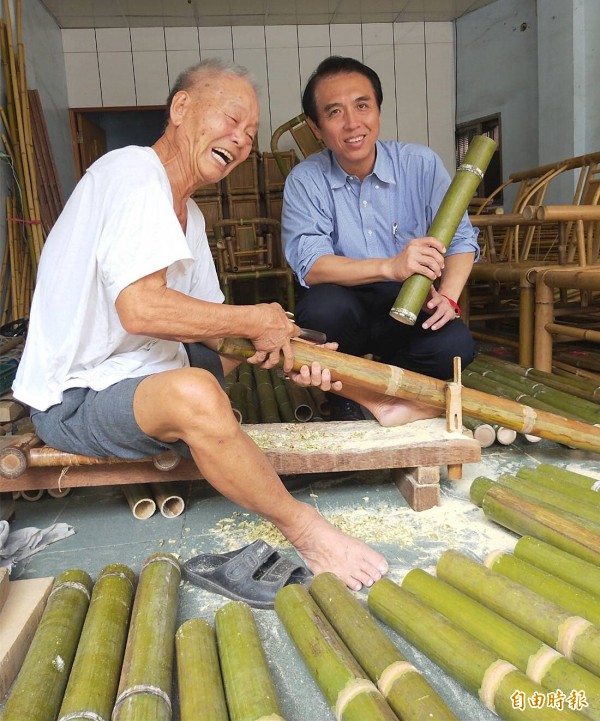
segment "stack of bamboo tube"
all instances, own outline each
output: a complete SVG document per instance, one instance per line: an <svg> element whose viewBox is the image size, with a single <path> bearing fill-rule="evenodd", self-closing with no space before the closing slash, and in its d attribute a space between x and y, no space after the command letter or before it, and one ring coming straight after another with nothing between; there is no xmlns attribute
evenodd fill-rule
<svg viewBox="0 0 600 721"><path fill-rule="evenodd" d="M26 75L25 56L22 34L21 9L22 0L15 0L15 32L14 36L9 0L3 0L4 21L0 21L0 41L6 97L6 110L0 107L0 118L3 128L0 138L2 140L4 156L11 166L14 182L14 193L6 199L7 239L0 277L1 284L6 289L3 295L0 318L2 323L28 316L36 273L44 240L44 235L39 202Z"/></svg>

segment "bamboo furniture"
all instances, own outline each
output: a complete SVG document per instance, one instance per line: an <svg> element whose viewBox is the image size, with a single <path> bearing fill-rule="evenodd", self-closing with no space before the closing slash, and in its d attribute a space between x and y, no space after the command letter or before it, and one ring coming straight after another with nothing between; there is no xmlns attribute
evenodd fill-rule
<svg viewBox="0 0 600 721"><path fill-rule="evenodd" d="M279 167L281 173L284 178L288 175L290 168L286 163L284 156L280 155L279 144L281 137L287 132L289 132L303 159L304 158L325 148L324 143L319 139L315 135L307 122L304 114L300 113L299 115L287 121L277 128L274 132L271 139L271 150Z"/></svg>

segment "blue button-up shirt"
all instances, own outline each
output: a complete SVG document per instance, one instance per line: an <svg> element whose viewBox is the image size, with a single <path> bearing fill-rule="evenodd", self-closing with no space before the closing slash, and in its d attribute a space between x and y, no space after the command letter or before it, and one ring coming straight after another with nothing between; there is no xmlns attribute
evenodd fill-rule
<svg viewBox="0 0 600 721"><path fill-rule="evenodd" d="M330 149L310 156L293 168L285 183L282 217L282 240L286 258L301 284L306 287L305 277L320 256L333 254L358 259L389 257L397 254L414 238L425 237L450 183L450 178L437 154L425 146L407 143L377 141L376 162L372 173L361 182L356 176L348 175L340 166ZM465 213L446 255L473 252L478 257L477 229L473 228Z"/></svg>

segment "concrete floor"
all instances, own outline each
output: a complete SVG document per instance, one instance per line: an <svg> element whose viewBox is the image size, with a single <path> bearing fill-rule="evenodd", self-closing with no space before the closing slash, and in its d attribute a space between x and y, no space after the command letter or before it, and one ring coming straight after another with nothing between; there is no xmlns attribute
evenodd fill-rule
<svg viewBox="0 0 600 721"><path fill-rule="evenodd" d="M508 447L496 445L482 451L482 462L463 466L463 480L451 483L442 472L442 505L418 514L410 509L385 472L375 471L341 475L297 476L284 479L294 494L319 508L324 515L381 551L390 560L392 580L400 581L408 570L417 567L432 571L442 551L452 548L469 552L481 560L491 549L512 549L516 536L491 522L468 499L469 482L479 474L493 478L542 461L598 477L598 457L593 454L568 449L546 440L533 445L519 437L516 443ZM162 550L177 554L183 562L198 553L231 550L263 537L273 545L279 544L271 526L212 492L206 484L184 483L178 487L187 502L184 514L168 520L158 514L143 522L134 519L119 487L76 489L62 500L45 496L38 502L17 501L13 530L31 525L42 529L59 520L74 526L75 534L46 548L15 567L11 579L53 576L68 568L82 568L94 578L107 563L126 563L137 573L147 555ZM287 721L328 721L333 715L273 611L255 611L255 616L279 696L283 714ZM393 632L387 631L404 654L419 668L459 718L470 721L491 721L498 718L436 666ZM178 624L191 617L214 618L214 613L227 599L181 582ZM279 547L284 555L294 558L293 549L285 544ZM179 720L175 682L173 721ZM359 592L358 597L365 601L366 592Z"/></svg>

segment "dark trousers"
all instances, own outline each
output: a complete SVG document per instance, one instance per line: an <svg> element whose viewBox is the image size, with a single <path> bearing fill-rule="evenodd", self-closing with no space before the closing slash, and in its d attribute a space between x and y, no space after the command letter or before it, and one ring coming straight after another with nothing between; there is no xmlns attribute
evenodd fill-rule
<svg viewBox="0 0 600 721"><path fill-rule="evenodd" d="M300 326L325 332L329 341L339 342L339 351L356 356L363 356L369 352L382 362L443 380L453 378L453 358L458 355L464 368L475 358L475 344L467 327L458 319L448 323L438 330L424 330L421 326L428 316L425 312L420 313L414 326L406 325L390 317L389 313L402 284L394 282L379 282L350 288L331 284L321 284L303 290L295 311L295 322Z"/></svg>

